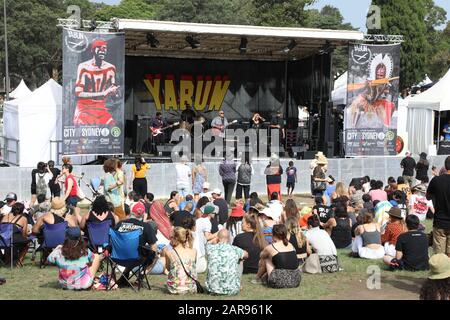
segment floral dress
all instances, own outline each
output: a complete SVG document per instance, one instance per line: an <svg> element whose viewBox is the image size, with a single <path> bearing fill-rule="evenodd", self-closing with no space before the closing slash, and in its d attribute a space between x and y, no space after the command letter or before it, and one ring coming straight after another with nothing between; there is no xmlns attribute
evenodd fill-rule
<svg viewBox="0 0 450 320"><path fill-rule="evenodd" d="M171 259L170 268L166 284L169 292L173 294L196 293L197 289L195 282L187 275L182 266L179 259L173 251L172 253L175 259ZM197 279L196 265L196 261L191 259L183 259L184 268L189 272L191 276Z"/></svg>
<svg viewBox="0 0 450 320"><path fill-rule="evenodd" d="M198 167L196 169L195 167L196 173L196 174L193 186L193 193L201 193L203 190L203 185L206 180L206 176L204 172L200 171Z"/></svg>

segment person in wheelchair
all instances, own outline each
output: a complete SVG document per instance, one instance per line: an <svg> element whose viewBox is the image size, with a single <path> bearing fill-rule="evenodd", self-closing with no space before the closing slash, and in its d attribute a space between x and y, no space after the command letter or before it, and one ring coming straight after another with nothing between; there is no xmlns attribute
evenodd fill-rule
<svg viewBox="0 0 450 320"><path fill-rule="evenodd" d="M136 205L132 206L130 211L127 216L126 219L121 221L116 225L115 230L121 233L132 232L130 231L141 230L142 232L139 241L139 253L141 258L146 261L143 263L146 267L151 265L156 257L157 248L156 244L157 240L155 232L149 224L143 221L145 213L145 206L141 203L137 203ZM120 286L127 285L127 281L122 277L116 282ZM131 269L126 268L123 273L128 280Z"/></svg>

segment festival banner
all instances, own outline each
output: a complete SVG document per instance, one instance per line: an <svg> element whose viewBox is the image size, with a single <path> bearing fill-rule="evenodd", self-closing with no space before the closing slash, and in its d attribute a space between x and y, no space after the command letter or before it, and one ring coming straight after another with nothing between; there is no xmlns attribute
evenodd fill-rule
<svg viewBox="0 0 450 320"><path fill-rule="evenodd" d="M400 62L400 45L377 45L355 44L349 47L349 62L347 96L347 105L345 111L345 146L346 156L373 156L396 155L397 126Z"/></svg>
<svg viewBox="0 0 450 320"><path fill-rule="evenodd" d="M63 111L62 115L63 131L63 155L104 155L123 154L124 128L124 82L125 72L124 68L125 46L124 33L94 33L68 29L63 29Z"/></svg>

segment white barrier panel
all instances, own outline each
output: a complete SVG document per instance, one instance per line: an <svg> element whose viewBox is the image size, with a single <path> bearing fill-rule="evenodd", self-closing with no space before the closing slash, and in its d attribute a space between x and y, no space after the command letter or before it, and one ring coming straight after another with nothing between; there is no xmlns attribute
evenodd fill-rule
<svg viewBox="0 0 450 320"><path fill-rule="evenodd" d="M341 181L348 185L352 178L368 175L372 179L381 180L386 183L388 177L392 176L396 178L402 174L400 163L402 158L394 157L373 157L369 158L343 159L329 159L327 174L335 177L336 181ZM31 196L31 174L32 168L8 167L0 167L0 197L2 201L8 192L15 192L20 200L29 200ZM147 173L148 191L154 194L158 198L168 198L171 191L176 190L176 176L174 163L153 163ZM295 187L294 193L310 193L310 160L293 160L297 169L298 181ZM254 173L251 185L251 192L255 191L261 194L266 194L266 187L264 171L269 161L253 161ZM74 166L74 173L78 174L85 173L83 181L88 182L95 177L102 177L104 174L102 165L94 165L92 166ZM205 163L208 173L211 189L218 188L224 191L218 171L220 162L209 162ZM429 175L431 179L431 168L434 164L439 170L444 164L446 156L429 157L430 166ZM128 185L131 185L130 172L131 165L125 165L124 168L126 172ZM286 175L284 172L282 180L282 193L286 193ZM93 196L83 182L82 188L87 197ZM288 167L289 159L282 159L281 164L284 170Z"/></svg>

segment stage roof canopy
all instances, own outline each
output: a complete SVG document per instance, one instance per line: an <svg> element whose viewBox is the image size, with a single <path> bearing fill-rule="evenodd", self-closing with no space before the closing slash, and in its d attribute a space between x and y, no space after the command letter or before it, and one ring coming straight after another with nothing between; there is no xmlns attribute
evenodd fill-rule
<svg viewBox="0 0 450 320"><path fill-rule="evenodd" d="M346 45L351 42L364 40L364 34L359 31L298 28L283 28L242 25L230 25L190 23L144 20L114 19L113 23L116 30L125 32L126 38L126 55L139 56L185 58L198 58L242 60L262 60L283 61L287 59L300 59L321 52L328 52L333 47ZM187 37L194 40L192 45L187 42ZM245 44L246 50L240 50Z"/></svg>

